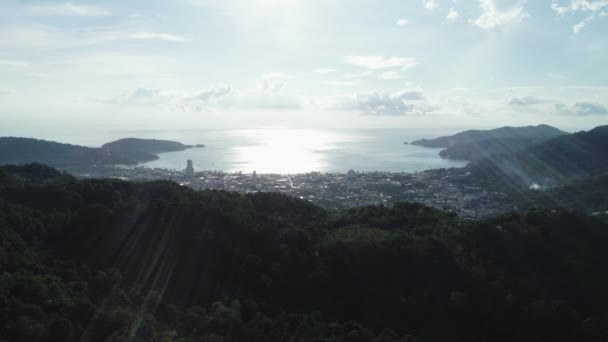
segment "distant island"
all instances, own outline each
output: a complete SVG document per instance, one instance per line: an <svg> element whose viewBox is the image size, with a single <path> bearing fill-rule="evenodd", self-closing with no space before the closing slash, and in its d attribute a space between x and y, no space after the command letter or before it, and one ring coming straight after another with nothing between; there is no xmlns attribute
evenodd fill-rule
<svg viewBox="0 0 608 342"><path fill-rule="evenodd" d="M125 138L104 144L100 147L103 149L110 150L115 152L132 151L139 151L153 154L170 152L183 151L190 148L197 147L204 147L204 145L186 145L175 141L151 139L129 138Z"/></svg>
<svg viewBox="0 0 608 342"><path fill-rule="evenodd" d="M58 168L91 166L98 165L134 165L159 159L158 153L181 151L190 148L206 146L200 144L193 146L173 141L150 139L126 138L104 144L100 148L88 147L38 139L15 137L0 137L0 164L22 164L35 162L44 163Z"/></svg>

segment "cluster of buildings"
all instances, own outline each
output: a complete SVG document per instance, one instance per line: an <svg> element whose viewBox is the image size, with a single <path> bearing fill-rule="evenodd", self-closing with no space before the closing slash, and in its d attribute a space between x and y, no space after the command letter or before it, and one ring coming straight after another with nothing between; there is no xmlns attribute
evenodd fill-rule
<svg viewBox="0 0 608 342"><path fill-rule="evenodd" d="M331 210L344 209L358 206L383 204L388 207L399 201L417 202L440 209L454 212L463 217L476 219L494 216L516 209L506 194L475 187L467 186L458 182L461 172L446 170L431 170L419 173L357 172L351 170L346 173L324 173L314 172L290 175L246 173L227 173L219 171L194 172L192 162L188 160L188 167L182 171L140 167L132 168L102 167L81 172L74 172L77 176L85 178L118 178L131 181L170 180L197 190L214 189L245 193L262 191L267 192L279 192L310 201Z"/></svg>

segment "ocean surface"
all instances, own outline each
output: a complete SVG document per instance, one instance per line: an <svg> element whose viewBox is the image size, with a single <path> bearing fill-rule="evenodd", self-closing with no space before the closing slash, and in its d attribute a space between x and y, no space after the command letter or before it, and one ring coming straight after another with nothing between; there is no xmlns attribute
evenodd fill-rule
<svg viewBox="0 0 608 342"><path fill-rule="evenodd" d="M227 172L290 173L303 173L313 171L327 172L368 171L412 172L438 168L463 167L467 162L442 159L437 153L441 150L403 144L421 138L432 138L457 132L423 129L318 130L314 129L290 129L273 128L263 129L206 130L195 129L171 131L153 130L140 130L82 131L75 135L69 132L46 135L38 138L96 147L113 140L128 137L163 139L173 140L192 145L205 144L206 148L194 148L183 151L159 154L160 159L141 165L149 167L181 170L185 168L187 159L193 160L195 171L218 170Z"/></svg>

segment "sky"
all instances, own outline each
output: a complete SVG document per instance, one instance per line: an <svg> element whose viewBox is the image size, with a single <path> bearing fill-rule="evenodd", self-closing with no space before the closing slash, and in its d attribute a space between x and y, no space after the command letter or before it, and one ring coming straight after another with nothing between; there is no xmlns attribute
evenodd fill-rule
<svg viewBox="0 0 608 342"><path fill-rule="evenodd" d="M608 123L608 0L170 0L116 0L74 1L3 0L0 17L0 135L62 128L83 129L88 127L170 129L281 127L356 128L494 127L547 123L573 132Z"/></svg>

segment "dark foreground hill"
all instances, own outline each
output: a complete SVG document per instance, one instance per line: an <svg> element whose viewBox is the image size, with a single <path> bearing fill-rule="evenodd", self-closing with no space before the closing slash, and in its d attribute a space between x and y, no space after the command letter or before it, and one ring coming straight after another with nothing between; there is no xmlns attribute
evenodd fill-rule
<svg viewBox="0 0 608 342"><path fill-rule="evenodd" d="M567 210L529 210L482 222L462 220L453 215L416 204L399 204L392 208L366 207L331 214L307 202L275 194L240 194L212 191L195 192L167 182L136 184L112 180L78 180L37 164L0 169L0 341L456 341L605 341L608 337L608 225L599 219Z"/></svg>
<svg viewBox="0 0 608 342"><path fill-rule="evenodd" d="M471 130L462 132L451 136L447 136L434 139L425 139L414 141L411 144L427 147L444 148L439 154L445 158L473 161L494 155L507 154L513 153L524 149L527 147L540 143L559 136L567 135L567 133L556 128L546 125L540 125L536 126L516 127L505 127L489 130Z"/></svg>

